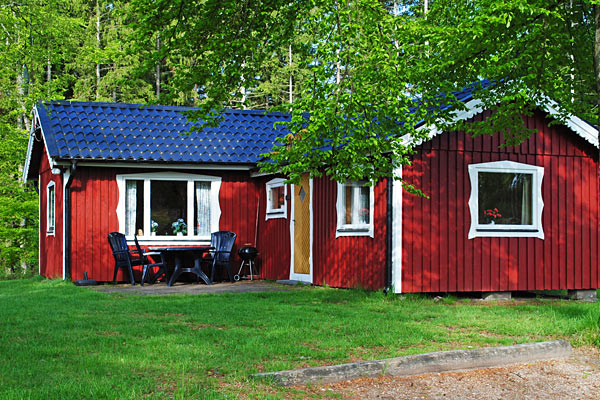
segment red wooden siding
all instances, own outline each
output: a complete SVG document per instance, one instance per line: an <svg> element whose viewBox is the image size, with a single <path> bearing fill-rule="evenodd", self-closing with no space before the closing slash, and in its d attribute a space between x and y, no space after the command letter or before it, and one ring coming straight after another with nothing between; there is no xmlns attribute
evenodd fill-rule
<svg viewBox="0 0 600 400"><path fill-rule="evenodd" d="M107 233L118 230L118 221L116 211L118 199L118 191L116 181L116 174L149 172L151 171L100 168L79 167L73 181L72 190L72 280L83 279L83 274L86 270L90 278L100 281L112 281L114 262L107 239ZM254 243L256 220L256 207L258 196L255 182L250 179L248 174L243 172L201 171L202 174L221 176L222 180L219 198L221 210L220 229L234 231L237 235L232 266L237 273L240 261L236 250L245 243ZM118 279L123 280L122 272L119 272ZM199 173L195 170L190 173Z"/></svg>
<svg viewBox="0 0 600 400"><path fill-rule="evenodd" d="M337 186L335 182L325 178L318 178L313 181L313 281L317 285L325 284L335 287L361 287L375 289L384 287L385 278L386 200L385 183L380 183L374 188L374 238L362 236L335 237L337 220L336 204L337 196Z"/></svg>
<svg viewBox="0 0 600 400"><path fill-rule="evenodd" d="M63 183L62 176L52 174L48 160L47 154L44 149L42 156L39 173L39 210L40 214L39 229L39 256L40 274L52 278L63 278L63 212ZM54 235L47 235L47 186L51 180L55 182L55 230Z"/></svg>
<svg viewBox="0 0 600 400"><path fill-rule="evenodd" d="M290 214L291 216L290 200L287 200L287 218L278 218L266 220L266 182L274 178L270 176L254 180L257 185L260 199L259 202L259 224L258 249L260 254L257 260L261 278L274 280L283 279L289 279L290 275L290 258L291 254L290 245ZM287 194L291 197L291 188L289 184L287 187Z"/></svg>
<svg viewBox="0 0 600 400"><path fill-rule="evenodd" d="M404 178L424 191L430 198L420 198L404 193L403 198L403 219L402 288L404 292L509 291L523 290L584 289L600 287L598 271L598 188L597 180L598 162L596 149L562 125L548 127L545 115L540 112L525 119L528 126L537 130L527 141L516 147L498 148L503 140L500 135L473 138L461 132L443 134L424 144L414 157L413 165L402 170ZM545 239L529 238L467 238L470 222L468 203L471 189L468 171L468 164L508 160L545 167L542 188L544 206L542 220ZM488 113L474 117L480 120Z"/></svg>

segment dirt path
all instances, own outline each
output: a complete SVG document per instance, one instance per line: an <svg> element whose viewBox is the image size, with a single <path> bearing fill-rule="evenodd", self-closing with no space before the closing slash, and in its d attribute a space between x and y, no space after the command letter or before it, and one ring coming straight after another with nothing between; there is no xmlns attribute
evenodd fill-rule
<svg viewBox="0 0 600 400"><path fill-rule="evenodd" d="M600 399L600 354L596 348L577 348L570 360L538 362L507 367L459 372L423 375L415 377L363 379L331 385L322 386L314 388L315 392L331 391L339 394L345 399L524 399Z"/></svg>

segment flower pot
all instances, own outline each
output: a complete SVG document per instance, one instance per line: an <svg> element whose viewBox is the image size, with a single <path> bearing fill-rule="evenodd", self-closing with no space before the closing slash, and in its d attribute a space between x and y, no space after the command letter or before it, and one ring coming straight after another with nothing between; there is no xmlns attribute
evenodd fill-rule
<svg viewBox="0 0 600 400"><path fill-rule="evenodd" d="M156 236L156 232L151 232L151 236Z"/></svg>
<svg viewBox="0 0 600 400"><path fill-rule="evenodd" d="M177 236L183 236L183 232L177 232Z"/></svg>

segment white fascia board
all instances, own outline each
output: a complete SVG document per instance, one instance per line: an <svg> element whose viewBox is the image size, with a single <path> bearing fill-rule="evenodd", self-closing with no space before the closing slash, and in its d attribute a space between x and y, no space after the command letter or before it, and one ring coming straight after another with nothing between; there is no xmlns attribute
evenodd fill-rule
<svg viewBox="0 0 600 400"><path fill-rule="evenodd" d="M574 132L584 139L597 148L599 147L598 138L598 130L591 125L580 118L576 116L570 115L568 119L564 122L566 126L570 128ZM560 114L558 110L558 104L550 99L546 99L547 103L543 105L543 109L551 115L551 116L556 117Z"/></svg>
<svg viewBox="0 0 600 400"><path fill-rule="evenodd" d="M598 138L598 130L577 116L571 115L564 123L566 126L579 136L597 148L599 147ZM455 113L451 121L453 123L472 118L476 115L484 111L483 102L479 99L474 99L465 103L466 109ZM550 114L553 118L557 118L560 114L558 110L558 104L547 98L547 103L542 105L538 104L539 107ZM424 125L417 128L417 131L427 130L428 140L444 132L435 125ZM416 141L408 134L403 136L401 140L404 145L418 145L422 144L423 140Z"/></svg>
<svg viewBox="0 0 600 400"><path fill-rule="evenodd" d="M210 164L194 164L190 163L182 164L170 164L166 162L123 162L117 161L113 162L109 160L105 162L89 161L82 161L78 162L78 166L83 167L119 168L132 168L155 169L166 169L173 170L177 169L186 170L194 169L199 170L206 170L239 171L250 171L254 166L244 165L232 165ZM65 161L56 162L56 165L70 165L70 162Z"/></svg>
<svg viewBox="0 0 600 400"><path fill-rule="evenodd" d="M31 164L31 160L33 149L34 144L36 139L35 136L35 129L39 126L41 132L42 138L48 159L50 167L50 169L54 168L55 164L54 160L50 156L47 146L47 142L40 121L38 113L37 107L38 106L34 107L32 112L33 116L31 124L30 132L29 136L28 145L22 179L26 183L29 170Z"/></svg>

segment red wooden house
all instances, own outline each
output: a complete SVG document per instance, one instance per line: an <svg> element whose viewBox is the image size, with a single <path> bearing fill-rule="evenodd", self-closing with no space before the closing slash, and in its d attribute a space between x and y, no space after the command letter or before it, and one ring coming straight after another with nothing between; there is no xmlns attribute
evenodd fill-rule
<svg viewBox="0 0 600 400"><path fill-rule="evenodd" d="M430 126L431 140L419 146L412 165L397 172L429 195L428 199L403 193L398 183L382 182L370 188L357 183L338 184L325 178L303 179L299 185L285 185L281 177L263 175L255 168L261 154L270 151L275 138L285 133L272 125L286 115L256 111L227 110L219 127L183 136L191 127L184 114L187 108L82 102L50 102L36 107L23 178L38 181L40 197L40 275L81 280L86 270L92 280L111 281L114 263L107 240L108 232L123 231L131 240L136 233L143 246L168 244L195 245L208 242L211 231L228 230L238 233L236 248L250 242L259 249L260 277L268 279L290 279L339 287L393 288L394 292L462 292L600 288L598 257L598 158L596 128L573 116L566 125L548 125L555 110L540 111L523 119L536 133L519 147L500 148L501 135L473 138L461 132L438 132ZM460 118L485 118L488 113L472 100ZM171 224L181 218L189 225L185 236L176 236Z"/></svg>

